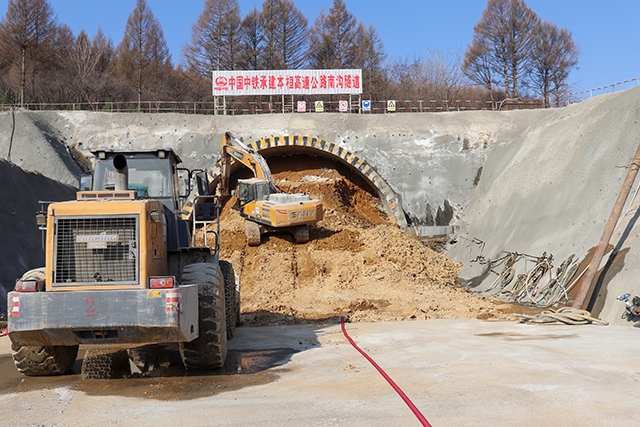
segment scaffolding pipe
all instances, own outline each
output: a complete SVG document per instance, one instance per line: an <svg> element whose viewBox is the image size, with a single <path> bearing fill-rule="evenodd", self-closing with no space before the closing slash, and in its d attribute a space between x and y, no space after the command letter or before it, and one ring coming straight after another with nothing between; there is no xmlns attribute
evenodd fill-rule
<svg viewBox="0 0 640 427"><path fill-rule="evenodd" d="M621 214L640 167L640 145L629 168L628 173L622 187L617 200L614 206L602 236L591 261L582 280L574 302L572 306L578 309L583 309L585 305L585 300L588 303L594 288L594 279Z"/></svg>

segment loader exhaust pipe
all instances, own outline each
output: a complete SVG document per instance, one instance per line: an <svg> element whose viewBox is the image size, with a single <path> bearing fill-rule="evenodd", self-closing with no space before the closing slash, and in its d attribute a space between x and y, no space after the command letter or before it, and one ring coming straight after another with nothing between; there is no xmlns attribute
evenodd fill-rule
<svg viewBox="0 0 640 427"><path fill-rule="evenodd" d="M113 163L115 171L115 191L128 191L129 187L128 182L128 169L126 157L121 154L117 154L113 159Z"/></svg>

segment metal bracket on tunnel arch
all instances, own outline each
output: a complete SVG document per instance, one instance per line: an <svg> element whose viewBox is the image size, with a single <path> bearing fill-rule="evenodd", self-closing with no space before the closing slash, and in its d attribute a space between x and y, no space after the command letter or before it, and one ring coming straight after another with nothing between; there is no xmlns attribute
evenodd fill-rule
<svg viewBox="0 0 640 427"><path fill-rule="evenodd" d="M320 139L303 136L282 136L262 139L247 145L263 155L267 155L271 152L286 153L305 152L331 159L339 162L345 165L368 182L377 193L388 216L400 227L406 230L408 226L404 212L399 197L391 187L378 173L372 166L355 154L335 144ZM215 190L222 173L222 160L218 160L207 170L211 190ZM190 221L197 192L194 188L182 210L182 218ZM231 165L239 163L233 159Z"/></svg>

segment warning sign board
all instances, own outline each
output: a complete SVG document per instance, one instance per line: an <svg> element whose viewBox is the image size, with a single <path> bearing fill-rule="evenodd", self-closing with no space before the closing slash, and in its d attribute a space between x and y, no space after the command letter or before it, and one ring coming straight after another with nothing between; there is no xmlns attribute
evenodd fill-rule
<svg viewBox="0 0 640 427"><path fill-rule="evenodd" d="M304 101L298 101L297 104L297 111L300 112L306 112L306 102Z"/></svg>
<svg viewBox="0 0 640 427"><path fill-rule="evenodd" d="M394 100L388 100L387 103L387 111L391 112L395 112L396 110L396 101Z"/></svg>
<svg viewBox="0 0 640 427"><path fill-rule="evenodd" d="M315 111L318 112L322 112L324 111L323 102L324 101L315 101Z"/></svg>
<svg viewBox="0 0 640 427"><path fill-rule="evenodd" d="M365 111L371 111L371 103L369 100L365 100L363 101L362 102L362 110Z"/></svg>
<svg viewBox="0 0 640 427"><path fill-rule="evenodd" d="M348 110L348 102L346 101L341 100L340 102L339 100L339 111L342 112L347 112Z"/></svg>

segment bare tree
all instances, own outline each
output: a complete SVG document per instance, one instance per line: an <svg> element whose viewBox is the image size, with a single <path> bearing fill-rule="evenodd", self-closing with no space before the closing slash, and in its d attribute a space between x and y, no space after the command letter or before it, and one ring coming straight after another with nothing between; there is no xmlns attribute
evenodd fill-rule
<svg viewBox="0 0 640 427"><path fill-rule="evenodd" d="M211 79L211 70L235 70L241 59L238 53L240 42L240 18L238 0L205 0L204 7L196 22L192 27L190 42L182 48L182 54L185 59L185 66L191 71L202 77Z"/></svg>
<svg viewBox="0 0 640 427"><path fill-rule="evenodd" d="M356 62L356 48L355 44L356 34L356 20L354 16L347 8L344 0L334 0L328 14L321 11L314 22L314 26L311 31L311 37L310 60L313 68L327 69L352 68Z"/></svg>
<svg viewBox="0 0 640 427"><path fill-rule="evenodd" d="M531 79L536 92L542 96L545 107L551 107L550 95L554 94L557 102L558 97L566 92L568 76L571 70L577 67L579 52L574 42L570 31L544 20L534 31L532 55L532 68Z"/></svg>
<svg viewBox="0 0 640 427"><path fill-rule="evenodd" d="M119 73L127 80L133 83L137 93L139 110L141 106L142 92L149 88L156 86L163 76L168 74L172 69L171 59L161 26L158 20L147 5L145 0L137 0L135 8L128 18L123 39L118 47L118 56L117 60Z"/></svg>
<svg viewBox="0 0 640 427"><path fill-rule="evenodd" d="M282 56L282 52L279 48L279 33L280 21L282 10L282 4L280 0L265 0L262 6L262 10L259 15L259 20L263 33L263 45L261 59L261 65L263 69L280 69L283 61Z"/></svg>
<svg viewBox="0 0 640 427"><path fill-rule="evenodd" d="M282 4L280 39L279 45L282 53L282 69L297 69L302 67L306 62L308 34L308 20L300 10L296 8L292 0L281 0Z"/></svg>
<svg viewBox="0 0 640 427"><path fill-rule="evenodd" d="M510 74L512 85L512 97L520 97L518 84L521 78L529 74L531 63L531 50L533 46L533 33L535 28L539 25L540 19L536 13L527 5L524 0L511 0L508 19L509 24L508 39L508 55L510 70Z"/></svg>
<svg viewBox="0 0 640 427"><path fill-rule="evenodd" d="M360 20L356 33L355 41L356 49L356 67L362 69L363 75L363 84L369 92L369 99L374 99L374 87L376 92L380 91L386 84L386 74L384 68L384 62L387 56L384 50L384 45L374 26L372 24L367 27Z"/></svg>
<svg viewBox="0 0 640 427"><path fill-rule="evenodd" d="M492 102L494 99L494 83L495 85L494 74L495 64L493 60L488 42L477 34L475 33L473 43L467 49L465 53L462 68L463 73L474 83L490 91Z"/></svg>
<svg viewBox="0 0 640 427"><path fill-rule="evenodd" d="M259 12L255 6L245 17L242 21L240 29L241 35L241 43L242 49L241 54L241 58L239 66L241 69L254 70L260 69L260 59L262 52L263 32L259 17Z"/></svg>
<svg viewBox="0 0 640 427"><path fill-rule="evenodd" d="M55 34L56 26L53 9L47 0L9 0L6 14L0 25L0 35L3 41L2 56L11 59L5 61L18 65L19 73L20 103L23 107L25 100L25 93L28 71L32 76L32 82L36 73L41 69L43 64L51 59L50 43Z"/></svg>
<svg viewBox="0 0 640 427"><path fill-rule="evenodd" d="M508 96L518 97L520 84L529 71L530 65L530 52L533 45L532 35L533 31L539 23L539 18L531 8L527 6L524 0L488 0L487 8L483 11L481 19L474 27L474 40L465 53L465 70L470 78L475 81L482 81L487 87L487 77L492 71L501 76L501 81Z"/></svg>

